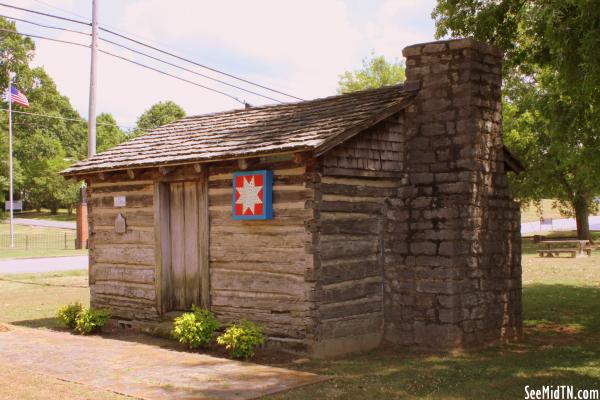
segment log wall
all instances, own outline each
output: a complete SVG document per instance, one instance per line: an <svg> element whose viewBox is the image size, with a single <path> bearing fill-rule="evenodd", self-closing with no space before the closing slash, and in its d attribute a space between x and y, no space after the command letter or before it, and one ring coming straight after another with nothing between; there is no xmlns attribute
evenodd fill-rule
<svg viewBox="0 0 600 400"><path fill-rule="evenodd" d="M311 205L314 198L314 191L311 183L313 173L303 164L295 164L289 156L286 161L270 163L264 162L253 165L249 170L268 169L273 171L273 196L274 218L270 220L231 220L232 173L241 170L236 162L210 165L209 172L210 264L210 296L212 309L222 321L238 320L244 318L264 325L271 340L285 342L288 346L304 348L314 332L314 289L312 243L311 232L307 229L313 216Z"/></svg>
<svg viewBox="0 0 600 400"><path fill-rule="evenodd" d="M316 340L325 344L319 349L327 354L360 350L366 347L376 347L382 339L384 324L384 267L394 228L388 224L389 215L394 207L398 189L406 183L406 175L404 171L404 115L402 112L365 131L324 155L321 161L320 178L315 186L316 191L314 241L316 250L315 269L318 277L317 296L319 311L319 323ZM334 343L341 343L339 350Z"/></svg>
<svg viewBox="0 0 600 400"><path fill-rule="evenodd" d="M91 233L89 242L91 307L110 308L114 317L126 319L137 319L142 320L158 318L156 298L153 198L155 183L151 180L127 180L116 177L110 181L93 180L89 182L88 193L89 220ZM120 213L125 217L128 231L124 234L115 233L115 218ZM126 207L118 208L114 206L113 196L126 196L127 202Z"/></svg>

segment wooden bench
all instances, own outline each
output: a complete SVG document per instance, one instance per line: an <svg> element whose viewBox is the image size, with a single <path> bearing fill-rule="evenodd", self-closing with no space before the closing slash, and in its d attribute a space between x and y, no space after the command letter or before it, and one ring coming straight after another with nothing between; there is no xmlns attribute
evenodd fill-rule
<svg viewBox="0 0 600 400"><path fill-rule="evenodd" d="M537 250L539 257L558 257L562 253L568 253L574 259L577 255L580 249L566 248L556 248L552 249ZM590 257L592 250L591 248L586 248L582 250Z"/></svg>

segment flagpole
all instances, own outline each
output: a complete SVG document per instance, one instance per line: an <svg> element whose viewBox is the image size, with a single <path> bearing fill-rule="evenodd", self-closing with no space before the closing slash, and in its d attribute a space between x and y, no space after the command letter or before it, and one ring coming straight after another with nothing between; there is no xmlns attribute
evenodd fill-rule
<svg viewBox="0 0 600 400"><path fill-rule="evenodd" d="M8 94L9 110L9 199L10 221L10 247L14 249L14 231L13 202L13 160L12 137L12 83L15 76L15 72L9 72L9 90Z"/></svg>

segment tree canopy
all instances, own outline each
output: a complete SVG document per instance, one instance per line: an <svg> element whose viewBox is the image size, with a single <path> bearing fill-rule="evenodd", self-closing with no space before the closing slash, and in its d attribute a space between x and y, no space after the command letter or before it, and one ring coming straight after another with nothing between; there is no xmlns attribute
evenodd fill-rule
<svg viewBox="0 0 600 400"><path fill-rule="evenodd" d="M155 104L141 114L136 123L136 129L133 134L136 136L141 134L145 131L151 130L184 117L186 114L182 107L181 107L172 101L163 101Z"/></svg>
<svg viewBox="0 0 600 400"><path fill-rule="evenodd" d="M402 83L405 79L405 67L403 62L388 62L384 56L376 56L372 53L370 57L367 57L362 60L362 68L355 71L346 71L340 77L338 91L340 93L347 93L355 91L392 85Z"/></svg>
<svg viewBox="0 0 600 400"><path fill-rule="evenodd" d="M107 113L101 113L96 117L97 125L96 129L97 143L97 152L103 152L123 142L128 138L125 132L117 126L117 122L111 114Z"/></svg>
<svg viewBox="0 0 600 400"><path fill-rule="evenodd" d="M593 199L600 191L600 116L600 54L597 47L600 42L600 8L595 0L550 0L546 1L526 0L477 1L465 0L439 0L432 15L436 21L437 37L450 36L455 37L468 36L497 45L505 50L504 127L506 145L526 165L526 171L511 180L515 195L525 201L551 197L557 199L573 211L577 220L579 238L589 238L588 213L595 205Z"/></svg>
<svg viewBox="0 0 600 400"><path fill-rule="evenodd" d="M31 68L29 64L35 52L35 43L30 39L14 33L2 31L0 35L0 52L2 59L0 66L0 91L5 92L8 86L8 72L15 72L16 76L13 85L26 95L31 106L25 109L18 105L13 105L13 142L14 180L15 198L24 200L25 206L31 208L45 207L55 211L61 206L71 210L78 200L79 183L65 181L58 173L77 160L85 158L87 154L87 123L72 106L68 98L60 94L52 78L41 68ZM0 114L0 194L3 200L8 192L8 113L3 110ZM113 146L126 138L120 129L102 125L98 130L98 141L100 150ZM15 31L15 24L0 17L0 28ZM108 114L100 114L97 121L116 125L113 118ZM8 104L4 101L2 109L8 109ZM38 114L50 116L49 118L30 114Z"/></svg>

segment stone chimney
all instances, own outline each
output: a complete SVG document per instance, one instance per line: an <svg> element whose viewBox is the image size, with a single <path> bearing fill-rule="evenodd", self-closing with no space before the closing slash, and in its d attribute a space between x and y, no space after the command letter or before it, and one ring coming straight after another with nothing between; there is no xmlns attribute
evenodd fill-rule
<svg viewBox="0 0 600 400"><path fill-rule="evenodd" d="M401 277L400 292L394 294L394 301L386 301L386 341L426 348L458 348L483 346L518 337L521 331L521 285L519 208L508 191L504 167L501 118L501 75L502 51L469 38L414 45L405 48L407 81L420 80L421 88L413 104L406 110L407 132L407 169L409 185L401 193L410 209L408 248Z"/></svg>

